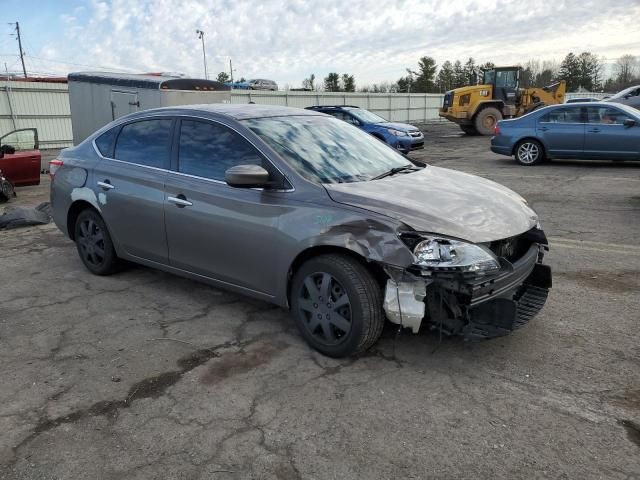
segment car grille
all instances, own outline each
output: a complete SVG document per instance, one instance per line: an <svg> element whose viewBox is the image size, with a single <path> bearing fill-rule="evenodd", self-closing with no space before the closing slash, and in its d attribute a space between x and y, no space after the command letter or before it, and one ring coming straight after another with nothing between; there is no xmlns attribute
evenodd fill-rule
<svg viewBox="0 0 640 480"><path fill-rule="evenodd" d="M424 141L419 141L421 142L416 142L411 144L411 150L415 150L424 148Z"/></svg>
<svg viewBox="0 0 640 480"><path fill-rule="evenodd" d="M548 297L548 289L525 284L523 294L516 300L517 304L517 317L513 324L513 329L517 329L522 327L527 324L530 320L538 314L543 307Z"/></svg>
<svg viewBox="0 0 640 480"><path fill-rule="evenodd" d="M496 256L505 258L512 263L520 259L530 248L532 241L526 234L524 234L492 242L489 244L489 248Z"/></svg>

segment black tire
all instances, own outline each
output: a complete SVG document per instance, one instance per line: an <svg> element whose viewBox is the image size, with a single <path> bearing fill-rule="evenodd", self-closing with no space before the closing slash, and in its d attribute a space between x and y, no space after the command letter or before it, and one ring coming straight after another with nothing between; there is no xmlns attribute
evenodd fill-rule
<svg viewBox="0 0 640 480"><path fill-rule="evenodd" d="M478 131L476 129L474 125L459 125L460 129L467 135L472 136L478 135Z"/></svg>
<svg viewBox="0 0 640 480"><path fill-rule="evenodd" d="M74 228L74 237L79 256L87 269L92 273L98 275L109 275L116 272L120 266L120 261L116 254L111 237L103 220L99 214L93 209L86 209L78 215Z"/></svg>
<svg viewBox="0 0 640 480"><path fill-rule="evenodd" d="M542 163L545 158L544 148L541 143L533 139L525 139L518 143L514 151L514 157L519 164L525 166L530 166Z"/></svg>
<svg viewBox="0 0 640 480"><path fill-rule="evenodd" d="M342 357L360 354L371 347L380 337L384 324L383 302L381 288L372 274L363 264L348 256L339 254L327 254L310 259L301 266L294 276L291 291L291 311L302 336L313 348L330 357Z"/></svg>
<svg viewBox="0 0 640 480"><path fill-rule="evenodd" d="M477 113L474 122L476 131L481 135L493 135L494 133L495 126L499 120L503 119L502 113L497 108L491 107L485 107Z"/></svg>
<svg viewBox="0 0 640 480"><path fill-rule="evenodd" d="M8 201L15 196L15 191L12 184L7 180L0 180L0 204Z"/></svg>

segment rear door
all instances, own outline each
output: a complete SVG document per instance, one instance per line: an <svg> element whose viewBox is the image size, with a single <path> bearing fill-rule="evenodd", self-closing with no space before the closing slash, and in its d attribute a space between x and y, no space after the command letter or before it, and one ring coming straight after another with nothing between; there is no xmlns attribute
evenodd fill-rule
<svg viewBox="0 0 640 480"><path fill-rule="evenodd" d="M583 107L579 107L563 106L564 107L555 108L539 118L536 124L536 131L538 138L540 138L545 146L547 152L550 156L560 158L577 158L584 155L585 128Z"/></svg>
<svg viewBox="0 0 640 480"><path fill-rule="evenodd" d="M603 159L640 159L640 129L636 126L630 127L624 126L624 121L633 118L621 110L612 106L587 107L588 122L585 139L585 154L586 158Z"/></svg>
<svg viewBox="0 0 640 480"><path fill-rule="evenodd" d="M177 153L174 163L175 171L170 172L166 182L165 214L170 262L171 266L268 295L275 294L277 276L276 263L279 241L278 222L282 210L281 199L287 192L270 192L260 189L232 188L224 182L225 171L234 165L247 164L260 164L268 170L273 168L265 157L242 136L227 126L220 123L193 119L181 119Z"/></svg>
<svg viewBox="0 0 640 480"><path fill-rule="evenodd" d="M157 117L148 119L137 120L126 124L118 131L114 146L105 141L105 147L101 150L102 158L95 167L93 177L95 184L91 186L97 194L103 217L112 235L120 247L129 255L163 264L168 263L167 245L164 224L164 183L170 163L170 153L174 119L169 117ZM101 137L95 140L97 145L102 145Z"/></svg>

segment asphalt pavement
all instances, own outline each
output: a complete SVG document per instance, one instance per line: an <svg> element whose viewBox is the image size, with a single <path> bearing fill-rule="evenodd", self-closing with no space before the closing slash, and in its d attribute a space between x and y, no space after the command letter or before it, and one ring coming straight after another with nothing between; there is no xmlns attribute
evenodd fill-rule
<svg viewBox="0 0 640 480"><path fill-rule="evenodd" d="M463 137L452 124L428 124L426 150L411 155L436 165L480 175L504 184L523 195L536 210L552 244L547 259L554 271L554 285L545 309L529 325L509 336L472 345L426 332L415 335L387 327L379 344L359 359L329 360L306 347L287 312L270 305L144 267L132 267L112 277L93 277L82 265L71 242L52 225L0 232L0 478L13 479L399 479L403 478L474 479L640 479L640 244L640 163L560 161L526 168L488 151L488 137ZM19 189L16 203L35 205L48 197L48 179L44 175L42 186Z"/></svg>

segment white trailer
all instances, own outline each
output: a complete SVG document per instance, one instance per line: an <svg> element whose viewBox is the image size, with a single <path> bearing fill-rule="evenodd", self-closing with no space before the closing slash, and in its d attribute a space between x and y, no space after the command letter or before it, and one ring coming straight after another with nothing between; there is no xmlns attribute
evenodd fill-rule
<svg viewBox="0 0 640 480"><path fill-rule="evenodd" d="M100 72L80 72L68 74L69 97L74 145L78 144L101 127L120 117L136 111L160 107L194 104L231 103L230 88L219 82L201 79L192 79L165 75L145 74L127 74Z"/></svg>

